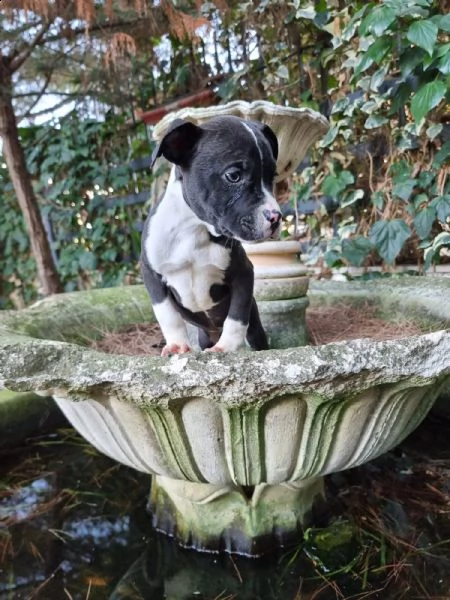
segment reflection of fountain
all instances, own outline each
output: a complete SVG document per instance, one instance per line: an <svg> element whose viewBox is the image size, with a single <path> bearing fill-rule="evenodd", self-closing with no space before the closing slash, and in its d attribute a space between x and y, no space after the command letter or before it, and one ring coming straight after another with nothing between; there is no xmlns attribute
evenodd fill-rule
<svg viewBox="0 0 450 600"><path fill-rule="evenodd" d="M141 471L154 474L151 502L157 527L176 536L183 545L206 549L219 549L256 555L293 537L310 516L315 500L323 495L323 475L361 464L395 446L421 422L442 388L450 382L450 331L442 329L450 322L450 281L441 278L405 278L359 284L315 284L309 298L313 303L374 302L391 320L406 314L441 331L387 342L364 340L254 353L247 351L225 355L194 354L170 359L106 355L76 344L107 330L118 330L131 323L153 320L146 293L141 286L80 292L52 297L26 310L0 317L0 380L6 388L51 393L74 426L102 452Z"/></svg>

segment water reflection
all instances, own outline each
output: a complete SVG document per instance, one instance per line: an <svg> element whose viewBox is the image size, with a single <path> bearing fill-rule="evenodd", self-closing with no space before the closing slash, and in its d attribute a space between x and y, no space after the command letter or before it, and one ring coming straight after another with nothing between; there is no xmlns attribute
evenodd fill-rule
<svg viewBox="0 0 450 600"><path fill-rule="evenodd" d="M70 429L35 441L0 459L0 600L128 600L321 600L353 598L450 598L450 455L447 430L428 422L399 449L363 467L328 478L329 496L331 500L330 527L308 531L302 544L262 560L203 554L181 549L170 539L152 530L145 503L149 488L149 477L120 466L98 453Z"/></svg>
<svg viewBox="0 0 450 600"><path fill-rule="evenodd" d="M143 554L131 565L110 596L110 600L130 600L140 598L148 600L210 600L214 599L229 600L236 598L244 600L275 600L300 598L299 594L304 584L304 575L311 570L303 561L297 561L293 568L286 571L286 566L276 559L253 561L236 557L208 555L184 551L176 546L168 539L160 536L152 540ZM327 599L324 595L319 598ZM308 598L302 594L301 598Z"/></svg>

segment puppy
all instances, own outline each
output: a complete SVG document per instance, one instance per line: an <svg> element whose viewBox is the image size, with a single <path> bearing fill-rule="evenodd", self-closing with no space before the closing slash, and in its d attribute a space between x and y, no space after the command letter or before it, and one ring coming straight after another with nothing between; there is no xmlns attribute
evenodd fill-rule
<svg viewBox="0 0 450 600"><path fill-rule="evenodd" d="M165 338L162 356L190 352L187 323L194 324L198 329L198 342L201 348L216 352L235 351L246 342L255 350L267 349L268 345L253 295L253 267L240 243L278 237L282 214L273 194L278 145L276 136L267 125L230 116L214 118L200 126L177 119L154 150L151 166L161 154L174 165L163 197L146 219L142 239L141 269L144 282L151 298L154 312Z"/></svg>

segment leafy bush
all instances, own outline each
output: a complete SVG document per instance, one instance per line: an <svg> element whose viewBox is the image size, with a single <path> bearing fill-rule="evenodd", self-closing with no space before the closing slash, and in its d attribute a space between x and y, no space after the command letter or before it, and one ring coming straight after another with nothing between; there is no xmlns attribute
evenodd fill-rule
<svg viewBox="0 0 450 600"><path fill-rule="evenodd" d="M327 237L323 260L328 267L350 264L361 266L370 260L392 266L396 260L425 262L425 269L439 259L440 249L450 246L450 180L449 176L450 138L448 103L450 96L450 16L430 0L384 0L380 2L353 3L345 9L334 13L322 28L333 34L332 49L326 52L325 61L340 87L329 90L335 100L331 113L331 128L323 143L318 167L299 176L296 189L306 189L331 200L332 212L323 211L310 221L313 237L318 245L310 258L316 260Z"/></svg>
<svg viewBox="0 0 450 600"><path fill-rule="evenodd" d="M199 91L211 77L218 82L216 89L223 100L264 98L281 104L309 106L329 114L332 128L308 166L294 178L291 188L292 201L320 199L319 209L305 219L311 262L322 260L325 266L381 264L388 268L398 262L415 262L427 268L443 258L443 250L450 248L450 110L450 18L445 0L397 0L330 2L323 0L263 0L249 12L247 3L203 2L200 9L211 24L211 45L164 37L165 52L153 52L160 40L153 40L136 63L140 107L155 107L185 92ZM153 181L148 174L136 176L128 166L131 159L150 154L144 128L132 130L123 119L111 113L103 124L79 118L75 113L54 126L21 129L21 135L43 214L52 224L59 270L66 290L135 280L140 235L137 226L146 207L112 202L112 198L149 188ZM0 167L0 238L1 298L7 299L15 291L26 304L37 295L35 267L21 217L4 168ZM144 72L145 86L137 73L156 61L160 67ZM187 84L187 74L199 74Z"/></svg>
<svg viewBox="0 0 450 600"><path fill-rule="evenodd" d="M136 157L149 155L150 147L143 126L133 133L123 119L110 114L104 123L80 118L75 112L62 121L50 126L21 129L21 136L44 220L51 229L52 246L60 275L66 291L94 286L111 286L135 280L140 249L140 226L146 207L141 203L135 205L126 203L134 199L129 196L140 190L148 190L139 196L148 198L152 177L148 172L137 174L130 169L130 161ZM3 275L1 279L3 303L10 306L12 293L16 304L28 303L37 296L35 264L30 252L29 242L24 227L23 220L9 182L5 167L0 172L0 201L5 208L0 217L0 268Z"/></svg>

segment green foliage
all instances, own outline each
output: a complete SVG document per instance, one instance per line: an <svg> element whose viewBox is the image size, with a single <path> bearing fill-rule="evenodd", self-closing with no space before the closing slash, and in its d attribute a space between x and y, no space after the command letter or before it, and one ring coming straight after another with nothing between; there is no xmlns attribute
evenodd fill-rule
<svg viewBox="0 0 450 600"><path fill-rule="evenodd" d="M0 274L0 308L9 307L11 294L16 302L28 304L36 297L35 283L36 277L36 264L32 257L29 239L24 226L23 217L17 206L5 164L0 162Z"/></svg>
<svg viewBox="0 0 450 600"><path fill-rule="evenodd" d="M124 55L108 70L88 53L71 62L71 73L88 97L114 107L103 124L72 115L51 127L29 127L20 131L44 217L50 215L54 230L58 268L67 290L134 280L140 235L134 225L142 220L142 207L107 203L111 200L149 187L151 179L140 175L137 180L128 167L130 159L149 154L148 142L142 131L133 131L117 113L130 115L130 108L150 109L213 84L223 100L263 98L281 104L310 107L330 113L331 128L306 169L295 177L290 190L293 202L320 199L316 213L304 217L304 224L296 230L309 236L311 262L322 259L325 265L390 265L414 260L428 268L443 259L443 251L449 248L450 214L449 138L450 62L450 19L444 0L351 0L345 3L303 0L266 0L250 7L249 2L227 3L227 10L221 12L222 2L203 2L200 13L211 22L209 43L200 42L200 38L136 34L137 55ZM23 222L4 167L0 167L0 232L0 298L7 299L15 290L26 304L36 296L36 272ZM37 49L32 58L45 69L53 49ZM37 72L30 68L17 74L22 83L37 79ZM181 9L196 17L199 3L185 2ZM67 92L68 79L53 81L58 90ZM59 50L67 50L63 40Z"/></svg>
<svg viewBox="0 0 450 600"><path fill-rule="evenodd" d="M325 236L327 250L323 255L326 266L334 266L344 263L360 266L375 262L393 265L403 257L410 261L412 256L420 262L424 256L426 268L439 259L442 248L448 247L448 236L440 232L450 231L449 178L450 144L445 137L448 133L448 103L450 99L450 56L449 21L444 4L427 0L384 0L366 3L354 1L346 4L346 9L329 10L327 22L320 28L332 34L333 51L323 50L328 69L341 84L327 89L334 99L330 130L323 142L316 169L317 184L311 192L331 197L334 201L333 224L330 215L320 211L316 231L311 233L311 240L323 246ZM329 234L331 228L337 239L332 244ZM352 227L343 226L351 218ZM302 184L303 178L300 174L298 185Z"/></svg>
<svg viewBox="0 0 450 600"><path fill-rule="evenodd" d="M140 249L140 234L137 227L144 219L145 207L141 204L127 206L124 200L116 201L139 190L149 190L152 179L148 173L134 174L129 165L131 159L151 153L143 126L137 131L131 131L123 119L110 114L103 123L81 118L74 112L62 121L49 126L20 129L21 137L43 217L51 223L54 239L52 246L57 258L57 267L66 291L95 286L111 286L135 280ZM4 168L0 172L0 201L7 209L0 214L0 242L3 250L0 256L0 269L3 275L1 296L6 300L14 291L27 303L36 297L35 278L35 267L21 215Z"/></svg>

